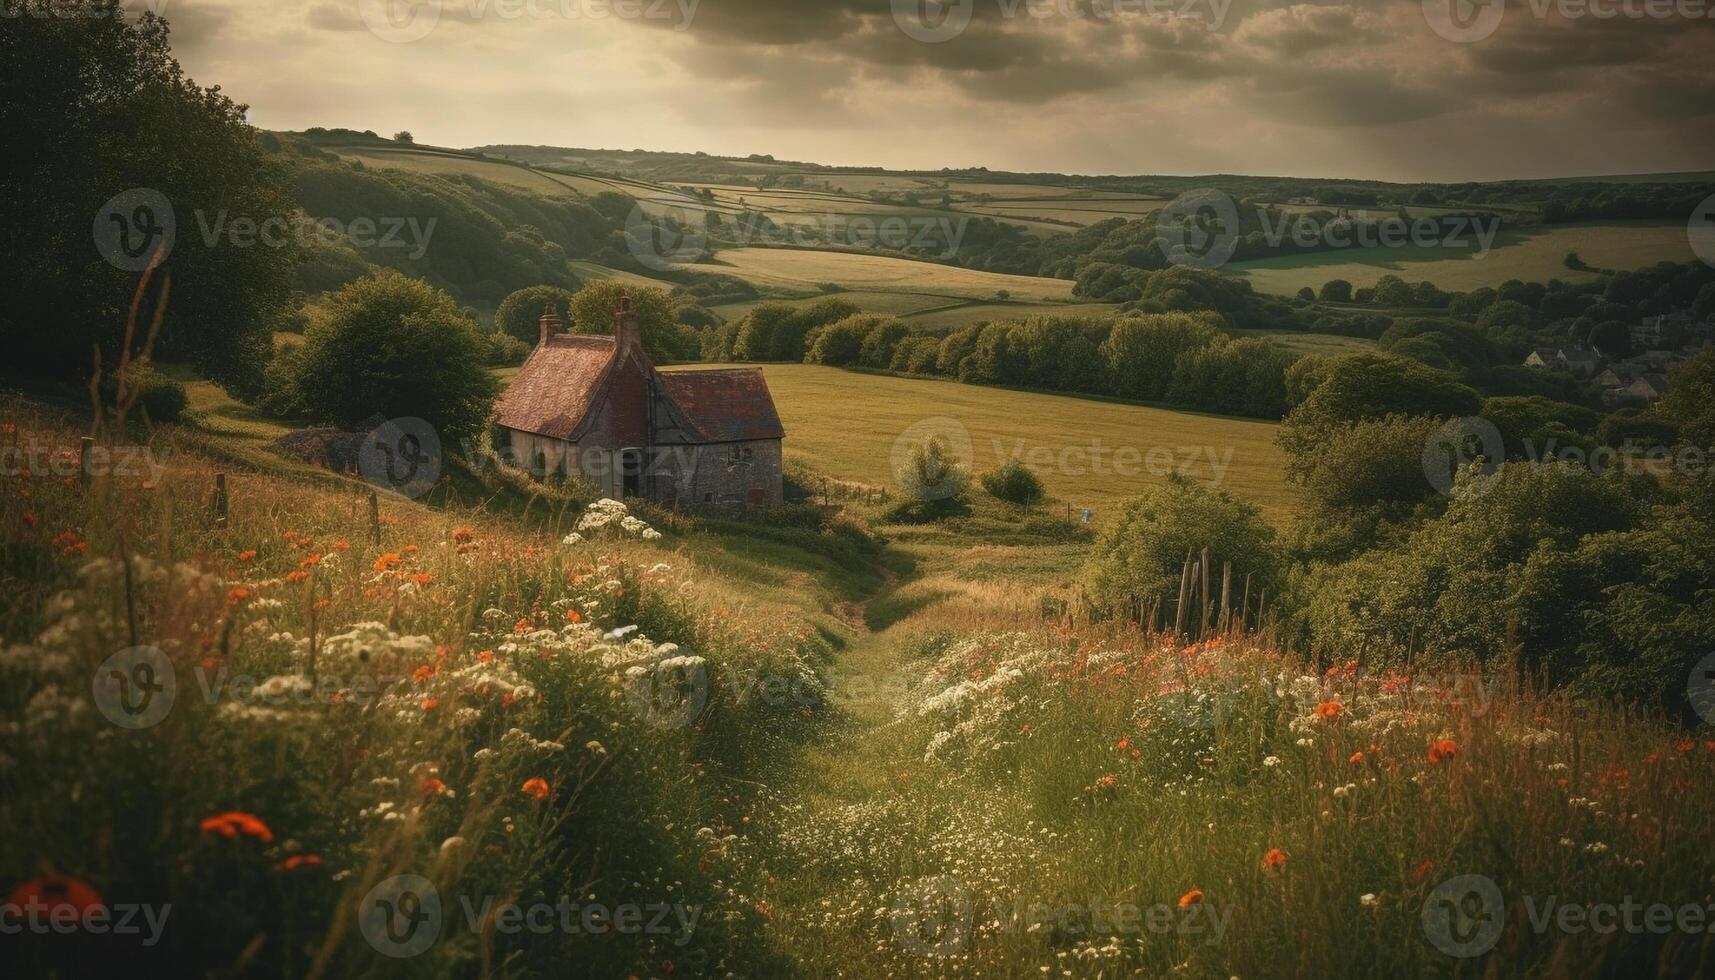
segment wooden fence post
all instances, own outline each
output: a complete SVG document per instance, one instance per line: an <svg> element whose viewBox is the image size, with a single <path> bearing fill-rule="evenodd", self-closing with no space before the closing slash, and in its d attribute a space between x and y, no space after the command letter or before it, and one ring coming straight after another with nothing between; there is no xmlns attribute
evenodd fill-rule
<svg viewBox="0 0 1715 980"><path fill-rule="evenodd" d="M381 538L378 494L372 489L369 494L369 512L372 543L379 544Z"/></svg>
<svg viewBox="0 0 1715 980"><path fill-rule="evenodd" d="M93 438L88 435L81 437L80 448L80 482L86 486L92 481L92 462Z"/></svg>
<svg viewBox="0 0 1715 980"><path fill-rule="evenodd" d="M213 520L215 527L224 529L228 526L229 510L229 502L226 475L218 472L215 477L214 497L212 503Z"/></svg>

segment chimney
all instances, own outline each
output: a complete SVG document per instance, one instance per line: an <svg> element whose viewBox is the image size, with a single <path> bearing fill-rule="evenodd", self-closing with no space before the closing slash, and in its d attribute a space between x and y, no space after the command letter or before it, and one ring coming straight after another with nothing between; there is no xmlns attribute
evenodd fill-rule
<svg viewBox="0 0 1715 980"><path fill-rule="evenodd" d="M562 324L558 313L553 304L549 302L545 307L539 319L539 345L546 345L550 338L561 332Z"/></svg>
<svg viewBox="0 0 1715 980"><path fill-rule="evenodd" d="M640 346L640 317L634 309L628 296L621 295L615 315L614 333L617 348L622 352L628 349Z"/></svg>

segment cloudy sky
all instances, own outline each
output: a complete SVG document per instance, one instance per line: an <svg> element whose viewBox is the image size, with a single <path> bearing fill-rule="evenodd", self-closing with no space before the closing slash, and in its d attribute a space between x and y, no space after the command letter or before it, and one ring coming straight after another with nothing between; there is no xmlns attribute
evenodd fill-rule
<svg viewBox="0 0 1715 980"><path fill-rule="evenodd" d="M965 0L946 7L929 0L435 0L152 0L174 25L175 48L191 76L251 105L251 120L266 128L344 127L415 133L419 142L462 147L498 143L677 150L906 168L983 165L999 170L1145 174L1229 173L1451 180L1715 169L1715 0L1647 0L1598 0L1517 0L1508 7L1468 7L1465 0L1367 0L1361 3L1285 4L1268 0Z"/></svg>

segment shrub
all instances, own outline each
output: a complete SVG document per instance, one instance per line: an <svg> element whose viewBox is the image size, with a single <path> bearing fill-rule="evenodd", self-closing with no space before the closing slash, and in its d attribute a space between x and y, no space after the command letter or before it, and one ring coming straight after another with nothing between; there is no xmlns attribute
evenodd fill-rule
<svg viewBox="0 0 1715 980"><path fill-rule="evenodd" d="M1236 575L1252 577L1253 585L1274 592L1277 584L1277 559L1273 542L1274 534L1253 505L1174 474L1165 484L1148 488L1124 507L1113 526L1098 540L1082 575L1089 596L1112 606L1135 600L1145 603L1175 600L1185 559L1207 548L1216 563L1231 561Z"/></svg>
<svg viewBox="0 0 1715 980"><path fill-rule="evenodd" d="M128 367L127 397L130 402L129 418L136 419L142 411L152 423L169 423L178 421L188 406L188 397L184 386L147 363ZM110 406L114 405L118 393L115 374L103 375L103 400Z"/></svg>
<svg viewBox="0 0 1715 980"><path fill-rule="evenodd" d="M1016 459L1011 459L999 467L984 474L980 480L984 490L997 499L1017 505L1026 509L1044 499L1045 493L1040 480L1035 474Z"/></svg>
<svg viewBox="0 0 1715 980"><path fill-rule="evenodd" d="M915 444L896 468L895 477L901 491L908 499L918 501L949 501L961 496L967 488L970 478L969 470L945 438L936 436Z"/></svg>
<svg viewBox="0 0 1715 980"><path fill-rule="evenodd" d="M550 285L537 285L511 292L499 305L493 318L496 332L512 337L527 345L536 345L540 335L539 321L545 307L551 306L564 317L569 313L574 296L574 290Z"/></svg>
<svg viewBox="0 0 1715 980"><path fill-rule="evenodd" d="M321 421L350 428L378 414L386 418L419 417L449 436L474 435L483 428L499 385L485 367L486 347L475 323L463 316L451 297L422 281L388 271L363 278L328 297L324 314L308 329L298 364L297 386L311 415Z"/></svg>

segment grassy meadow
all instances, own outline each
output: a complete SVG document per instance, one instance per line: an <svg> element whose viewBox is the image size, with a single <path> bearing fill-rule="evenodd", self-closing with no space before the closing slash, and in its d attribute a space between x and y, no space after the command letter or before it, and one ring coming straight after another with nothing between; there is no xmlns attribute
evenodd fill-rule
<svg viewBox="0 0 1715 980"><path fill-rule="evenodd" d="M1284 457L1273 442L1275 427L1268 423L1073 397L996 389L938 380L889 377L811 365L769 364L762 367L786 429L788 457L835 479L879 487L890 486L896 440L918 426L968 434L971 466L978 473L998 466L1019 451L1052 495L1077 510L1089 507L1101 523L1142 486L1163 482L1170 472L1181 472L1254 502L1272 517L1285 518L1294 505L1283 476Z"/></svg>
<svg viewBox="0 0 1715 980"><path fill-rule="evenodd" d="M1710 969L1714 952L1696 937L1541 931L1531 924L1536 902L1705 903L1715 742L1619 709L1539 694L1513 674L1371 676L1350 662L1306 662L1262 633L1217 635L1193 646L1060 611L1091 539L1085 530L980 500L965 517L930 525L890 523L889 506L836 483L840 517L738 523L643 510L648 534L593 520L582 499L486 473L489 493L384 499L372 524L362 482L269 461L230 409L204 393L194 423L137 434L161 468L82 481L13 469L0 505L4 584L42 590L6 617L5 707L22 725L0 733L8 871L40 858L110 898L173 904L160 945L80 953L85 974L116 965L174 975L461 977L565 970L592 977L1185 976L1691 976ZM908 420L853 411L838 377L882 384L887 405L916 382L771 367L797 456L866 458L852 440ZM178 673L178 699L163 721L138 732L115 729L88 701L102 660L143 636ZM662 931L596 927L535 936L466 909L551 902L571 889L588 906L675 909ZM404 873L428 882L443 904L433 943L407 956L362 910ZM1447 882L1475 873L1505 895L1496 937L1471 936L1436 919ZM61 411L12 399L3 408L5 439L71 454L83 429ZM991 412L1040 421L1053 398L945 386L909 404L959 415L962 392L998 400ZM845 413L823 456L801 412L809 390ZM1112 415L1113 431L1168 431L1172 413L1073 402ZM228 481L227 520L208 506L217 472ZM29 944L8 953L27 958L57 951Z"/></svg>

